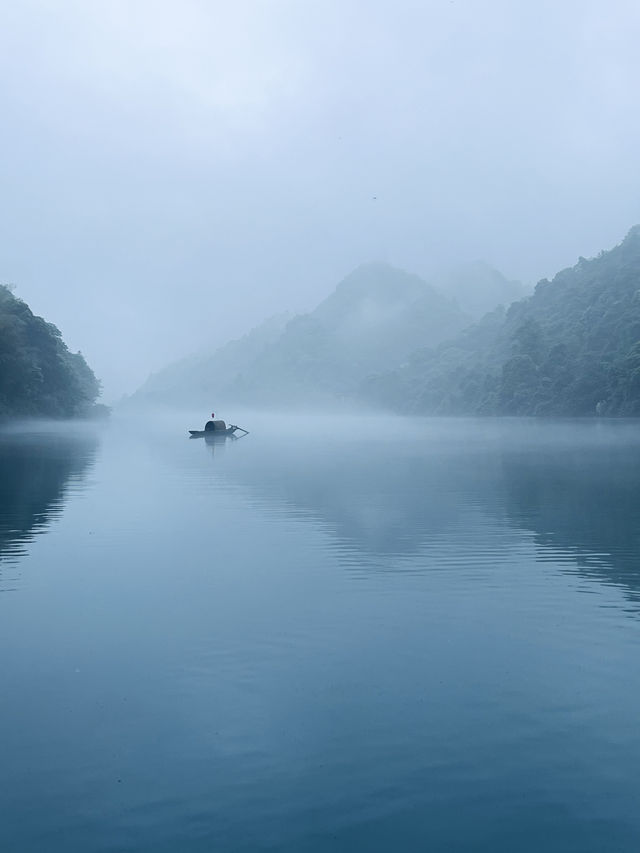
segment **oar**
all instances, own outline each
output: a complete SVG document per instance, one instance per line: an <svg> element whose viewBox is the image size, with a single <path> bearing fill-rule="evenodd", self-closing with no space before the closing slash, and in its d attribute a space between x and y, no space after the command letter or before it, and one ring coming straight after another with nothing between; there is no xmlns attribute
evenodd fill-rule
<svg viewBox="0 0 640 853"><path fill-rule="evenodd" d="M249 431L245 430L246 429L240 427L236 425L231 425L231 427L235 430L241 430L245 435L249 434Z"/></svg>

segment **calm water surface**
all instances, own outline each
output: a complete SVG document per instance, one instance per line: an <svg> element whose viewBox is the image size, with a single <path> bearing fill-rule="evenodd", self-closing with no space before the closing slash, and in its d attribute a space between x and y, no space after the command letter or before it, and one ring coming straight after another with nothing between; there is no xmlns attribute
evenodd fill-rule
<svg viewBox="0 0 640 853"><path fill-rule="evenodd" d="M556 851L636 853L640 843L640 424L626 423L249 418L250 436L214 446L184 436L202 417L143 422L116 420L104 429L40 425L0 432L0 849L17 853L256 851Z"/></svg>

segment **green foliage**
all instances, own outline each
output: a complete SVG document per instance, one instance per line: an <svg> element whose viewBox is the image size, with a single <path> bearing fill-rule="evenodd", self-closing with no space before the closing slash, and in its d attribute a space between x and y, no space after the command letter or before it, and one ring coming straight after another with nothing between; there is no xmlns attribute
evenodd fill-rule
<svg viewBox="0 0 640 853"><path fill-rule="evenodd" d="M98 381L80 353L73 354L68 350L55 326L34 315L24 302L14 297L8 287L0 285L0 417L23 416L74 417L85 413L98 396L100 389Z"/></svg>
<svg viewBox="0 0 640 853"><path fill-rule="evenodd" d="M405 367L385 376L372 377L364 384L363 393L371 401L409 412L437 414L580 415L640 416L640 226L635 226L620 245L591 260L581 258L576 266L558 273L552 281L542 280L530 298L513 303L505 315L496 311L434 351L417 353Z"/></svg>

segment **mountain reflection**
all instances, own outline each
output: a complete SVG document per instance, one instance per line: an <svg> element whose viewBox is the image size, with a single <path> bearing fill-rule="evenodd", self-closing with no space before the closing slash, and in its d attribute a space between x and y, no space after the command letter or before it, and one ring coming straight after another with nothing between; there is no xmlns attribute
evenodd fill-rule
<svg viewBox="0 0 640 853"><path fill-rule="evenodd" d="M320 522L334 540L342 557L357 553L375 571L397 568L398 559L417 557L437 547L445 561L462 548L475 552L481 562L496 545L498 532L532 532L540 560L553 560L588 578L622 586L630 597L640 596L640 445L633 437L621 442L613 426L605 441L593 431L573 425L579 440L571 444L564 434L556 442L553 427L529 445L524 433L504 442L495 436L486 441L391 442L327 443L323 448L314 441L291 446L286 453L262 454L247 443L242 454L233 454L233 464L224 466L228 475L268 512ZM420 560L413 559L415 570Z"/></svg>
<svg viewBox="0 0 640 853"><path fill-rule="evenodd" d="M77 427L72 428L64 435L59 426L49 431L26 431L21 434L0 432L0 591L9 588L9 580L2 574L2 564L13 563L26 552L26 544L48 528L52 520L63 512L66 492L74 482L82 479L95 457L98 441L96 436Z"/></svg>
<svg viewBox="0 0 640 853"><path fill-rule="evenodd" d="M510 522L518 527L534 531L536 545L552 559L557 552L565 552L576 560L577 571L591 578L624 587L633 601L640 601L640 449L636 446L615 445L604 448L580 448L570 451L551 450L544 453L525 452L505 454L503 458L505 505Z"/></svg>
<svg viewBox="0 0 640 853"><path fill-rule="evenodd" d="M420 552L426 541L456 526L467 509L461 495L467 485L479 476L478 468L468 469L464 460L436 453L420 455L374 444L355 447L336 444L322 448L312 445L291 448L288 454L267 455L258 461L251 456L231 472L265 508L297 518L303 517L321 522L346 552L353 550L368 558L382 558L412 556Z"/></svg>

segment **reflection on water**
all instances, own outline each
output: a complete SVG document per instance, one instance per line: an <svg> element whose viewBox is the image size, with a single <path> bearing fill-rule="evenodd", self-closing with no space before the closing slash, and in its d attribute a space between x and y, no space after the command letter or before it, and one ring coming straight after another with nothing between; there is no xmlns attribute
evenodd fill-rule
<svg viewBox="0 0 640 853"><path fill-rule="evenodd" d="M635 422L609 423L579 422L548 424L509 421L484 423L460 421L443 429L436 423L434 434L399 429L397 438L384 440L365 433L360 444L343 436L331 442L328 453L326 440L289 441L287 454L275 456L254 445L224 473L250 491L267 512L322 522L343 558L360 566L365 557L367 570L425 569L430 563L414 560L442 544L441 562L451 554L452 539L460 549L468 538L476 562L493 558L492 552L478 542L480 520L507 521L513 529L532 532L542 559L559 561L561 568L569 562L579 574L622 586L634 601L640 588L640 438Z"/></svg>
<svg viewBox="0 0 640 853"><path fill-rule="evenodd" d="M504 502L510 522L518 527L533 531L543 559L556 560L563 554L575 564L575 571L593 579L621 586L633 602L640 603L640 443L627 435L632 441L613 442L609 445L556 450L548 449L543 453L517 451L502 455L505 493Z"/></svg>
<svg viewBox="0 0 640 853"><path fill-rule="evenodd" d="M12 589L12 571L9 567L26 554L28 544L37 535L45 532L54 519L63 512L65 504L73 495L95 457L98 442L95 434L75 425L48 426L31 424L20 429L0 431L0 592Z"/></svg>
<svg viewBox="0 0 640 853"><path fill-rule="evenodd" d="M0 669L3 679L0 726L7 733L0 768L0 848L25 853L271 851L298 853L405 850L492 851L499 853L635 853L640 832L637 768L640 762L640 698L637 541L640 446L633 424L538 424L515 421L262 420L242 417L252 430L246 439L209 444L186 439L185 428L198 420L111 425L96 456L92 441L66 446L55 433L3 454L14 485L0 506L5 551L30 580L0 599ZM35 537L55 516L55 535Z"/></svg>

